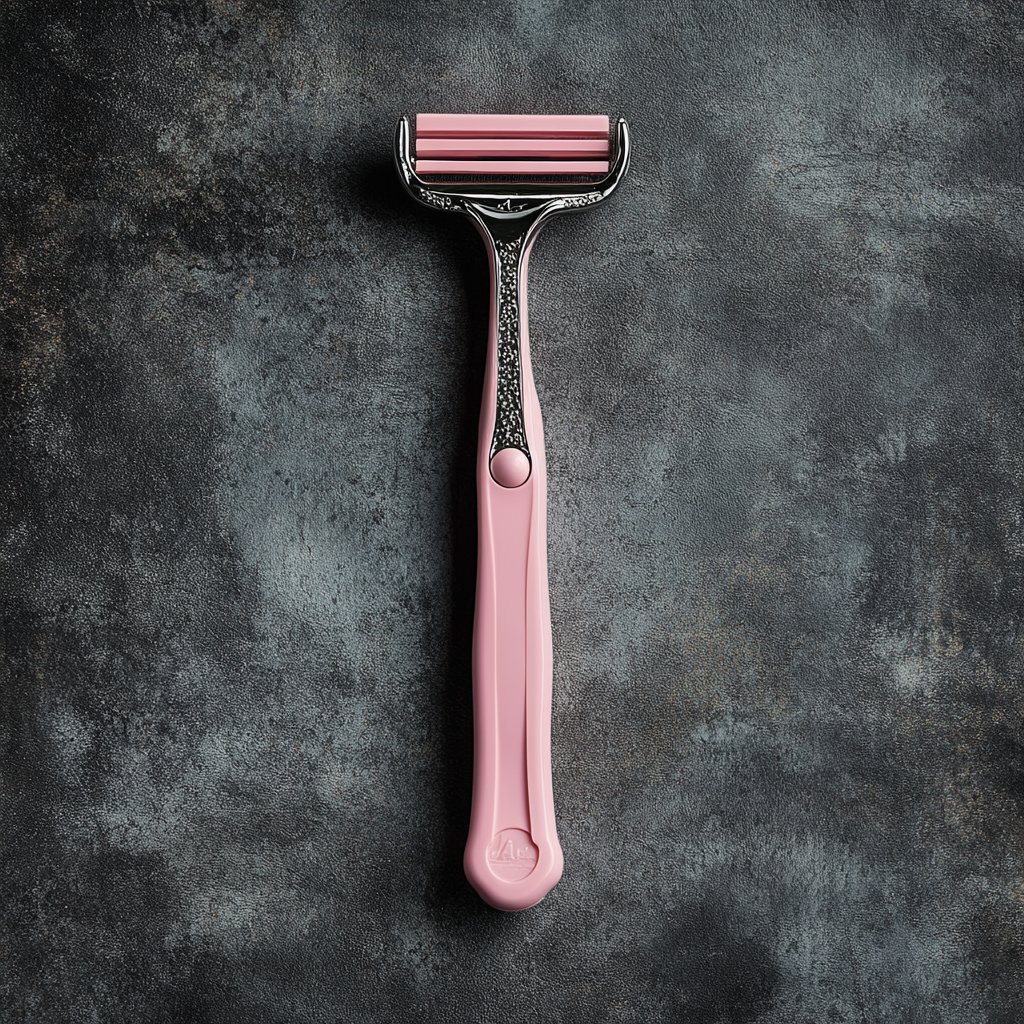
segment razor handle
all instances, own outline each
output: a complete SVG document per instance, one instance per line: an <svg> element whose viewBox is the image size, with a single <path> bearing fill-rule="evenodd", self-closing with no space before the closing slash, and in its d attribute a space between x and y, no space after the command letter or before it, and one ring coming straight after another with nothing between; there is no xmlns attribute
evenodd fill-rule
<svg viewBox="0 0 1024 1024"><path fill-rule="evenodd" d="M527 322L526 281L529 252L542 219L535 208L519 216L469 208L469 213L487 244L491 266L489 330L477 457L478 561L473 645L474 769L471 819L464 864L468 879L486 903L504 911L523 910L539 902L559 880L564 862L555 824L550 755L552 675L552 647L546 553L546 484L542 421L530 364Z"/></svg>
<svg viewBox="0 0 1024 1024"><path fill-rule="evenodd" d="M614 148L606 137L609 120L600 116L420 114L414 160L409 119L401 116L395 128L394 164L405 190L425 208L468 215L481 233L491 262L489 332L477 462L478 524L478 566L473 646L474 768L472 811L464 864L468 879L486 902L502 910L523 910L539 902L560 879L563 861L555 826L550 760L552 649L546 555L546 479L541 414L531 372L527 325L526 273L530 250L541 225L556 212L589 209L605 201L621 183L630 162L629 128L622 117L614 121Z"/></svg>

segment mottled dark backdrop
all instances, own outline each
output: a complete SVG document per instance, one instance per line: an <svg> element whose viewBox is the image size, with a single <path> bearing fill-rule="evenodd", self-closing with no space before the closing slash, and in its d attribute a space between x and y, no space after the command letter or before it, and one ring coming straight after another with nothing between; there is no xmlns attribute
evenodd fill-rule
<svg viewBox="0 0 1024 1024"><path fill-rule="evenodd" d="M0 8L2 282L2 1018L4 1022L552 1022L1020 1024L1024 1017L1024 446L1022 312L1024 8L1019 2L568 3L198 0L107 3L6 1ZM550 564L555 645L554 774L566 877L539 908L506 916L481 904L460 872L470 793L470 648L475 538L473 460L488 286L482 248L469 224L418 208L396 187L389 154L395 117L423 110L604 112L629 118L637 143L631 176L608 207L549 226L535 253L530 304L550 467Z"/></svg>

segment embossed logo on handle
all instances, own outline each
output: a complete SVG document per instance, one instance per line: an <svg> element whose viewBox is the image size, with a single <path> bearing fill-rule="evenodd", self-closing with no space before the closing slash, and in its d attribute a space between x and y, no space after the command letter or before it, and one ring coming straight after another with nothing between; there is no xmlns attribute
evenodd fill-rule
<svg viewBox="0 0 1024 1024"><path fill-rule="evenodd" d="M522 829L511 828L502 830L494 836L487 850L487 860L490 870L498 877L510 881L524 878L532 872L538 861L539 851L528 833Z"/></svg>

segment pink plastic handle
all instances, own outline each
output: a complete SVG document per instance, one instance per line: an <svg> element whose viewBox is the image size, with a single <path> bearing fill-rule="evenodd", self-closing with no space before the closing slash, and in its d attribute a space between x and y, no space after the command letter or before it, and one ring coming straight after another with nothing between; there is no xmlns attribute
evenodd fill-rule
<svg viewBox="0 0 1024 1024"><path fill-rule="evenodd" d="M490 322L477 461L478 525L478 566L473 651L474 729L475 736L473 802L464 866L468 879L486 903L504 911L522 910L537 904L559 880L564 862L556 831L551 776L550 740L551 728L552 648L546 554L546 481L541 414L530 366L526 301L527 246L518 279L524 424L531 464L525 469L516 449L504 449L490 462L496 405L498 324L496 267L492 252ZM504 452L515 453L510 459L498 459ZM504 487L494 476L514 485Z"/></svg>

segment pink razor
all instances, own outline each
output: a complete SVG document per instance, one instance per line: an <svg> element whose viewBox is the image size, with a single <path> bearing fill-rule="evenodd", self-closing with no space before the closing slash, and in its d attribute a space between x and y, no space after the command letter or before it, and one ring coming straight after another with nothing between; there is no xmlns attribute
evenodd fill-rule
<svg viewBox="0 0 1024 1024"><path fill-rule="evenodd" d="M527 324L527 268L530 251L541 226L556 212L588 208L605 200L622 180L630 158L627 122L618 119L613 149L609 143L609 119L603 116L418 114L414 157L411 153L409 119L398 120L394 158L403 185L416 200L434 209L463 213L473 221L487 246L491 266L489 332L478 444L478 563L473 647L474 773L471 819L464 864L468 879L486 903L504 911L522 910L537 904L559 880L564 863L555 825L550 759L552 652L546 553L546 481L541 413L531 371Z"/></svg>

